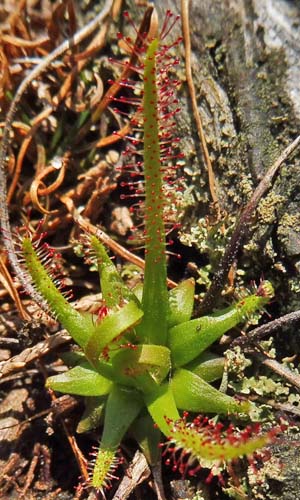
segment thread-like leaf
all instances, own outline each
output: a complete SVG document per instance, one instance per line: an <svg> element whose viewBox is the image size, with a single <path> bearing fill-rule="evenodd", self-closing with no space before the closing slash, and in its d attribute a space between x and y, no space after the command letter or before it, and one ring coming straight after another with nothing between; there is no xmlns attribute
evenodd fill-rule
<svg viewBox="0 0 300 500"><path fill-rule="evenodd" d="M90 464L93 468L90 483L95 489L101 491L103 498L105 489L109 487L112 480L116 478L115 471L118 466L119 462L116 456L116 449L102 448L98 450L96 457Z"/></svg>
<svg viewBox="0 0 300 500"><path fill-rule="evenodd" d="M218 474L225 464L235 459L246 455L250 456L274 440L274 436L280 432L280 428L273 429L272 431L259 434L259 425L249 426L242 431L238 431L231 425L227 430L221 425L200 416L196 418L189 424L184 417L175 422L169 421L170 430L169 447L173 457L177 456L176 461L176 467L182 474L188 469L190 469L190 473L194 473L202 467L207 467L211 469L211 474ZM198 461L198 466L194 463Z"/></svg>
<svg viewBox="0 0 300 500"><path fill-rule="evenodd" d="M95 236L91 236L90 243L92 248L96 256L99 274L102 295L106 305L109 308L122 305L126 301L135 301L139 306L139 302L136 296L125 284L113 263L107 253L104 247Z"/></svg>
<svg viewBox="0 0 300 500"><path fill-rule="evenodd" d="M108 398L105 411L104 428L100 446L95 463L92 476L91 483L96 489L103 490L107 485L115 468L115 453L124 435L133 421L137 416L143 406L143 402L138 393L131 389L121 388L115 384Z"/></svg>
<svg viewBox="0 0 300 500"><path fill-rule="evenodd" d="M91 314L81 314L71 306L61 293L57 288L43 266L38 257L35 249L30 238L26 236L22 242L23 254L27 268L35 286L47 302L52 313L62 324L77 343L84 348L88 342L89 338L94 330L92 318Z"/></svg>
<svg viewBox="0 0 300 500"><path fill-rule="evenodd" d="M144 63L144 73L143 77L144 89L142 109L144 133L144 166L145 188L145 232L146 236L145 247L145 271L142 304L144 316L139 332L145 343L165 345L167 337L168 297L166 282L167 276L165 248L165 231L163 209L164 203L160 154L158 112L158 100L156 78L156 53L159 41L155 39L149 44Z"/></svg>

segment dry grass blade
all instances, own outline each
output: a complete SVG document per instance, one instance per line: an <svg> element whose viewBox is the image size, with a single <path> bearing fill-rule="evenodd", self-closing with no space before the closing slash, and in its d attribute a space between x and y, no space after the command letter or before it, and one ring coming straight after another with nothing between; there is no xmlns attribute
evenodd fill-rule
<svg viewBox="0 0 300 500"><path fill-rule="evenodd" d="M74 61L76 62L76 66L72 69L71 73L67 76L59 92L54 96L52 101L54 106L58 106L59 102L60 102L65 98L71 87L73 81L76 74L82 70L87 63L92 54L96 51L98 51L103 47L108 28L108 24L104 24L100 30L89 44L87 48L84 52L75 54L74 57Z"/></svg>
<svg viewBox="0 0 300 500"><path fill-rule="evenodd" d="M13 178L8 191L7 198L7 203L10 204L19 180L22 168L24 158L33 138L33 136L35 132L35 127L32 127L27 136L24 140L20 148L18 155L14 172Z"/></svg>
<svg viewBox="0 0 300 500"><path fill-rule="evenodd" d="M67 165L69 155L70 154L66 153L61 161L60 167L48 166L37 175L34 180L31 184L30 191L30 196L33 203L40 212L46 215L55 214L59 211L55 210L48 210L44 207L43 207L39 201L39 196L47 196L56 191L63 182L65 177ZM54 172L58 172L58 175L55 181L46 187L41 188L41 185L45 186L44 181L47 176Z"/></svg>
<svg viewBox="0 0 300 500"><path fill-rule="evenodd" d="M21 38L4 34L1 35L1 40L4 42L11 44L13 46L15 46L23 48L33 48L40 47L45 44L49 42L49 38L48 36L44 36L38 39L34 40L25 40Z"/></svg>
<svg viewBox="0 0 300 500"><path fill-rule="evenodd" d="M39 359L64 344L70 342L71 337L65 333L59 332L38 343L33 347L25 349L19 354L13 357L6 361L0 362L0 379L4 380L8 376L12 373L23 370L31 363Z"/></svg>
<svg viewBox="0 0 300 500"><path fill-rule="evenodd" d="M0 280L2 284L5 288L13 300L18 310L20 316L23 320L27 321L31 319L31 318L24 308L20 299L18 292L9 272L0 254Z"/></svg>
<svg viewBox="0 0 300 500"><path fill-rule="evenodd" d="M216 190L216 183L212 163L210 157L204 132L201 117L198 108L195 89L193 81L192 73L191 50L191 44L189 22L189 0L181 0L181 13L183 34L185 49L185 66L187 83L189 91L193 113L199 138L208 174L209 186L211 196L216 214L217 221L219 221L221 217L221 209Z"/></svg>

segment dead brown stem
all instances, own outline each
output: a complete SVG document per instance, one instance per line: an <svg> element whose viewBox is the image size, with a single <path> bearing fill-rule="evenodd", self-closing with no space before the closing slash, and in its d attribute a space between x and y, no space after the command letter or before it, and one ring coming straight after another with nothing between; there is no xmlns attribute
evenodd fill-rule
<svg viewBox="0 0 300 500"><path fill-rule="evenodd" d="M230 346L246 346L250 344L257 343L268 335L273 334L280 329L285 326L289 326L293 324L300 323L300 310L295 311L285 315L258 327L252 330L245 335L239 337L233 340Z"/></svg>

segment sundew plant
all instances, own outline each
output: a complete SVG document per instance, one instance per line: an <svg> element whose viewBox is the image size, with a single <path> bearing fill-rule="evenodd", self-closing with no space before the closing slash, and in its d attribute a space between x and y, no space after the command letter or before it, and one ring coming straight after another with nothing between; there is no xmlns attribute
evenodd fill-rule
<svg viewBox="0 0 300 500"><path fill-rule="evenodd" d="M125 196L132 197L143 223L145 262L143 287L131 290L125 285L101 242L94 236L88 237L89 254L96 262L99 272L102 297L98 315L78 312L66 299L53 272L54 253L38 238L26 235L21 242L24 267L29 273L35 288L48 304L49 310L60 322L80 348L69 358L70 370L47 379L47 386L59 392L86 396L86 411L79 425L79 432L101 425L103 429L99 448L91 465L90 486L102 492L108 487L117 465L120 445L126 433L130 432L144 452L150 464L155 464L159 458L159 442L167 443L168 450L176 459L175 468L182 472L187 469L193 474L201 467L209 467L215 474L229 461L244 455L250 455L270 441L272 433L260 434L256 427L247 427L242 431L236 431L232 425L226 430L198 414L213 415L248 414L253 406L248 402L241 402L219 391L209 384L222 376L223 360L208 353L207 349L228 330L243 322L253 313L263 308L273 295L271 283L262 282L256 291L227 308L207 316L192 319L194 296L194 282L190 278L168 292L167 283L166 235L174 225L172 212L177 193L178 161L181 157L174 118L179 109L176 90L180 82L173 77L173 67L177 65L176 47L181 40L170 41L170 32L177 19L168 11L160 29L153 10L148 34L137 32L138 43L134 44L130 38L119 36L134 55L135 63L128 63L133 77L118 82L126 95L111 98L121 113L123 104L135 109L129 117L132 132L124 153L124 169L129 179Z"/></svg>

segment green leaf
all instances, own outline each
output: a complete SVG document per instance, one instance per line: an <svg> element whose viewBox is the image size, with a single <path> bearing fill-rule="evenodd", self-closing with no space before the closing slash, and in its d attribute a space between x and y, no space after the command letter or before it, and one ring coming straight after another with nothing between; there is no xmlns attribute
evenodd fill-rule
<svg viewBox="0 0 300 500"><path fill-rule="evenodd" d="M136 418L143 406L143 401L139 393L134 389L118 386L120 385L114 385L107 400L105 412L104 427L101 442L101 448L116 449L119 445L124 435L135 418Z"/></svg>
<svg viewBox="0 0 300 500"><path fill-rule="evenodd" d="M143 345L138 345L133 348L126 348L117 352L111 361L116 374L128 375L133 378L137 378L137 385L141 376L147 373L149 373L156 383L160 383L167 375L171 367L170 352L167 347L154 345L142 344Z"/></svg>
<svg viewBox="0 0 300 500"><path fill-rule="evenodd" d="M94 331L90 338L88 343L85 349L85 353L90 362L95 366L97 366L100 354L106 346L122 333L136 325L143 315L143 311L137 306L135 302L130 302L117 311L113 311L101 321L98 325L94 327Z"/></svg>
<svg viewBox="0 0 300 500"><path fill-rule="evenodd" d="M108 448L100 447L97 454L96 458L93 462L93 470L91 480L88 486L91 486L102 493L102 497L104 497L104 489L108 486L110 481L114 476L115 471L118 465L118 461L116 457L116 449L112 449Z"/></svg>
<svg viewBox="0 0 300 500"><path fill-rule="evenodd" d="M83 352L84 351L72 350L68 350L70 351L65 351L60 353L59 356L66 366L71 367L73 367L79 364L84 360L86 360L85 356Z"/></svg>
<svg viewBox="0 0 300 500"><path fill-rule="evenodd" d="M202 379L197 375L185 369L177 369L171 381L171 385L177 407L180 409L200 413L212 413L223 414L248 412L250 409L250 404L246 403L239 403L231 397L217 390Z"/></svg>
<svg viewBox="0 0 300 500"><path fill-rule="evenodd" d="M141 325L137 330L142 342L144 343L165 345L167 338L168 296L167 287L167 274L165 248L165 244L164 206L167 202L163 190L162 167L160 153L158 94L156 78L156 53L159 41L155 39L149 44L144 61L143 90L143 102L142 109L144 133L144 168L145 190L145 213L144 217L145 225L145 261L144 284L142 303L144 315Z"/></svg>
<svg viewBox="0 0 300 500"><path fill-rule="evenodd" d="M257 426L249 427L242 431L234 431L231 425L227 430L212 421L208 422L198 417L189 425L184 418L180 420L170 423L170 440L174 458L177 450L179 458L181 456L180 451L182 449L190 454L189 462L193 464L197 460L202 467L210 468L213 475L220 475L220 469L225 468L225 462L230 463L235 459L244 455L251 455L259 449L270 443L274 438L274 431L259 435Z"/></svg>
<svg viewBox="0 0 300 500"><path fill-rule="evenodd" d="M169 291L169 307L168 326L171 327L184 322L190 320L193 310L194 300L195 282L193 278L191 278L182 282L176 287Z"/></svg>
<svg viewBox="0 0 300 500"><path fill-rule="evenodd" d="M105 405L106 397L100 396L98 397L87 397L85 400L85 409L80 421L79 422L75 431L80 434L97 428L100 424L101 419L103 414Z"/></svg>
<svg viewBox="0 0 300 500"><path fill-rule="evenodd" d="M138 415L143 406L143 401L137 391L135 390L114 385L108 397L106 405L103 432L99 450L96 458L91 481L92 486L103 491L107 481L113 473L116 467L115 453L124 435L132 423Z"/></svg>
<svg viewBox="0 0 300 500"><path fill-rule="evenodd" d="M211 353L207 353L206 351L199 356L185 366L185 370L186 369L192 372L200 377L207 382L212 382L221 378L223 374L225 361L224 357L219 357Z"/></svg>
<svg viewBox="0 0 300 500"><path fill-rule="evenodd" d="M168 382L156 387L153 391L149 393L144 395L145 402L147 406L149 412L154 422L165 436L168 437L170 432L169 420L176 421L180 418L175 401L173 392L171 387Z"/></svg>
<svg viewBox="0 0 300 500"><path fill-rule="evenodd" d="M130 434L134 434L133 435L139 446L142 450L147 460L150 465L155 465L159 462L160 452L159 444L161 440L161 433L159 429L154 425L153 420L149 414L142 414L134 421L130 429Z"/></svg>
<svg viewBox="0 0 300 500"><path fill-rule="evenodd" d="M84 396L101 396L109 393L112 386L111 382L101 375L86 361L82 361L80 364L61 374L47 378L46 386L56 391Z"/></svg>
<svg viewBox="0 0 300 500"><path fill-rule="evenodd" d="M72 337L80 346L84 348L94 328L91 314L81 314L70 305L55 285L40 261L34 248L30 238L26 237L22 240L23 253L27 268L36 287L49 305L51 312L57 318Z"/></svg>
<svg viewBox="0 0 300 500"><path fill-rule="evenodd" d="M126 301L134 301L138 306L140 304L135 294L126 286L116 268L112 262L104 247L95 236L91 236L90 240L92 249L94 250L96 256L99 273L102 295L107 307L110 308L121 305Z"/></svg>
<svg viewBox="0 0 300 500"><path fill-rule="evenodd" d="M192 360L218 339L226 332L241 322L246 320L248 316L264 306L270 299L273 290L268 282L264 282L265 293L260 292L244 298L236 304L220 312L210 316L206 316L188 321L179 325L175 326L169 330L168 342L172 355L172 363L175 367L184 365Z"/></svg>
<svg viewBox="0 0 300 500"><path fill-rule="evenodd" d="M138 283L138 284L134 286L132 290L135 295L140 303L141 303L142 299L143 291L143 285L142 283Z"/></svg>

